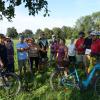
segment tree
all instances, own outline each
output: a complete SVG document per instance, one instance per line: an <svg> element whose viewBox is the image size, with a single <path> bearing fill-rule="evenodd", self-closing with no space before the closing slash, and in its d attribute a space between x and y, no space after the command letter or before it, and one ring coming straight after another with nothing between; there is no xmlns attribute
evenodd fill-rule
<svg viewBox="0 0 100 100"><path fill-rule="evenodd" d="M57 38L62 38L63 40L64 36L63 38L63 33L61 29L58 27L54 27L52 30L54 34L55 34Z"/></svg>
<svg viewBox="0 0 100 100"><path fill-rule="evenodd" d="M78 19L76 23L76 26L75 26L78 31L82 31L86 32L90 30L93 30L100 31L100 12L96 12L90 15L84 16Z"/></svg>
<svg viewBox="0 0 100 100"><path fill-rule="evenodd" d="M15 10L16 6L19 6L24 4L25 8L28 8L29 14L30 15L34 15L34 16L40 12L40 11L44 9L44 18L47 14L49 17L48 11L49 13L48 8L48 4L47 0L0 0L0 19L3 19L3 17L6 17L9 21L13 18L15 17Z"/></svg>
<svg viewBox="0 0 100 100"><path fill-rule="evenodd" d="M35 38L39 38L40 34L44 32L40 29L37 29L36 33L35 34Z"/></svg>
<svg viewBox="0 0 100 100"><path fill-rule="evenodd" d="M46 28L45 27L44 32L45 34L48 39L50 39L51 38L53 33L50 29Z"/></svg>
<svg viewBox="0 0 100 100"><path fill-rule="evenodd" d="M8 28L7 31L6 35L9 37L14 38L16 38L18 35L17 31L13 26L12 28Z"/></svg>
<svg viewBox="0 0 100 100"><path fill-rule="evenodd" d="M22 31L22 35L25 37L29 37L33 36L33 34L32 30L26 29L23 33Z"/></svg>

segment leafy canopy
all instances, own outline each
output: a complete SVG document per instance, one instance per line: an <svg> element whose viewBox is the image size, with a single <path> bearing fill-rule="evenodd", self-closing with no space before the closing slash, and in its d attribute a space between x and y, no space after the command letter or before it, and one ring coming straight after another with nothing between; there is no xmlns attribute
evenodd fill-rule
<svg viewBox="0 0 100 100"><path fill-rule="evenodd" d="M15 13L15 8L16 6L20 6L20 5L24 4L25 8L28 8L29 15L33 15L34 16L43 9L44 9L44 18L47 14L49 17L48 11L49 13L48 8L48 2L45 0L0 0L0 20L1 20L4 18L2 17L6 17L10 22L13 17L14 19Z"/></svg>

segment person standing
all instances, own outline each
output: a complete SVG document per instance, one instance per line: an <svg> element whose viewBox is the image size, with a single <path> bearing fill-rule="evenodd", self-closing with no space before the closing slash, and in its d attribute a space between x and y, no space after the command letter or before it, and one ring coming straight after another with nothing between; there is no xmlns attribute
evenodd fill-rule
<svg viewBox="0 0 100 100"><path fill-rule="evenodd" d="M46 38L44 33L41 33L40 38L38 41L38 44L40 48L39 53L39 60L40 58L39 62L40 64L39 65L39 69L43 69L44 66L42 66L42 63L46 63L48 59L47 53L48 51L48 42Z"/></svg>
<svg viewBox="0 0 100 100"><path fill-rule="evenodd" d="M31 41L29 45L28 43L29 47L29 49L28 53L30 64L30 70L33 75L33 61L35 61L35 71L39 70L38 69L39 57L39 46L35 43L35 39L33 38L29 41Z"/></svg>
<svg viewBox="0 0 100 100"><path fill-rule="evenodd" d="M13 44L10 38L7 37L5 41L5 44L7 49L7 53L8 65L7 71L10 72L14 72L14 49Z"/></svg>
<svg viewBox="0 0 100 100"><path fill-rule="evenodd" d="M74 38L71 38L71 42L68 46L68 55L69 61L70 63L74 63L75 65L76 59L76 50L74 40Z"/></svg>
<svg viewBox="0 0 100 100"><path fill-rule="evenodd" d="M7 69L8 65L7 53L7 49L5 45L4 46L4 42L5 36L2 34L0 34L0 67L2 67L3 69L3 67Z"/></svg>
<svg viewBox="0 0 100 100"><path fill-rule="evenodd" d="M86 74L88 74L88 70L90 63L90 57L91 47L92 41L91 30L90 32L89 30L88 35L85 39L84 44L85 53L84 58L84 62L85 66Z"/></svg>
<svg viewBox="0 0 100 100"><path fill-rule="evenodd" d="M68 49L66 45L65 44L65 40L60 39L59 47L57 53L56 60L57 58L57 63L59 67L64 67L65 69L64 73L66 77L68 74L68 64L69 66L68 57Z"/></svg>
<svg viewBox="0 0 100 100"><path fill-rule="evenodd" d="M76 52L76 59L77 63L80 67L84 69L84 52L85 54L84 44L85 38L84 40L85 33L83 32L79 32L79 37L76 42L75 44Z"/></svg>
<svg viewBox="0 0 100 100"><path fill-rule="evenodd" d="M25 42L24 41L24 36L20 36L19 41L16 46L17 50L18 63L19 75L21 79L22 77L22 68L24 72L24 78L25 82L27 82L26 75L27 77L26 72L26 67L28 56L28 50L29 48L27 43Z"/></svg>

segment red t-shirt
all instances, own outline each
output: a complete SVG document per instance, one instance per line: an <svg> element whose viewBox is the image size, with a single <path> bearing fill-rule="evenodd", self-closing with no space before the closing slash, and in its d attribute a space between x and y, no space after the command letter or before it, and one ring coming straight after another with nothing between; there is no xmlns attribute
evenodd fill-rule
<svg viewBox="0 0 100 100"><path fill-rule="evenodd" d="M82 54L80 53L84 53L85 49L84 51L84 43L85 39L83 38L79 38L76 42L75 46L76 48L77 53Z"/></svg>
<svg viewBox="0 0 100 100"><path fill-rule="evenodd" d="M92 42L91 49L91 53L94 53L99 54L100 52L100 39L96 39L98 40Z"/></svg>

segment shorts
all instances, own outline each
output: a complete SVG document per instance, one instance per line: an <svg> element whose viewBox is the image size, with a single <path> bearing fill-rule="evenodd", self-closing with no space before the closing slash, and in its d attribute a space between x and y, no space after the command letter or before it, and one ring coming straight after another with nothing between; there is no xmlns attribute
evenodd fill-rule
<svg viewBox="0 0 100 100"><path fill-rule="evenodd" d="M20 71L23 67L24 68L26 69L27 60L26 59L24 60L18 60L18 67Z"/></svg>
<svg viewBox="0 0 100 100"><path fill-rule="evenodd" d="M84 63L84 55L80 55L82 54L78 55L77 53L76 58L77 63L81 63L80 62Z"/></svg>

